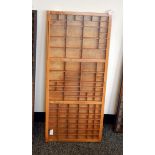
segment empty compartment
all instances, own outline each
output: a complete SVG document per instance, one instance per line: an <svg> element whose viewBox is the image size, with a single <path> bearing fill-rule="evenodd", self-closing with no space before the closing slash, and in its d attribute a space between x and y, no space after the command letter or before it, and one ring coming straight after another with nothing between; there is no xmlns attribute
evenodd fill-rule
<svg viewBox="0 0 155 155"><path fill-rule="evenodd" d="M76 28L75 25L76 27L76 23L74 26L70 26L70 24L67 29L67 37L78 37L82 37L82 28L78 26ZM78 38L77 42L79 39L81 38ZM73 25L73 24L72 23L72 25Z"/></svg>
<svg viewBox="0 0 155 155"><path fill-rule="evenodd" d="M66 47L71 48L80 48L81 46L81 40L76 38L67 38L66 43Z"/></svg>
<svg viewBox="0 0 155 155"><path fill-rule="evenodd" d="M69 58L80 58L81 56L81 49L79 48L80 49L68 48L66 50L66 57Z"/></svg>
<svg viewBox="0 0 155 155"><path fill-rule="evenodd" d="M97 48L98 46L98 40L94 38L95 39L89 39L91 38L87 39L83 39L83 48Z"/></svg>
<svg viewBox="0 0 155 155"><path fill-rule="evenodd" d="M104 53L102 49L84 49L83 52L83 56L82 54L83 58L90 59L103 59L104 57Z"/></svg>
<svg viewBox="0 0 155 155"><path fill-rule="evenodd" d="M65 57L65 49L63 48L50 48L49 53L49 57L61 58Z"/></svg>
<svg viewBox="0 0 155 155"><path fill-rule="evenodd" d="M49 64L50 70L53 72L54 71L63 71L64 69L64 62L62 62L50 61ZM59 73L60 73L61 72L59 72ZM53 71L52 71L52 70L53 70Z"/></svg>
<svg viewBox="0 0 155 155"><path fill-rule="evenodd" d="M98 28L94 27L86 27L84 28L83 37L98 37Z"/></svg>
<svg viewBox="0 0 155 155"><path fill-rule="evenodd" d="M65 29L63 25L61 26L59 26L55 25L57 26L52 26L50 30L50 36L64 36L65 34Z"/></svg>
<svg viewBox="0 0 155 155"><path fill-rule="evenodd" d="M50 43L51 47L65 47L65 39L64 38L54 37L55 38L51 38Z"/></svg>

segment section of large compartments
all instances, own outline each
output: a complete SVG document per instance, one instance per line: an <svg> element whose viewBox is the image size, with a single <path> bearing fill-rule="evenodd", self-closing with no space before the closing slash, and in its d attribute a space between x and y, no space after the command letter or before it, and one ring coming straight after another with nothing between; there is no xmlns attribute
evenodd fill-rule
<svg viewBox="0 0 155 155"><path fill-rule="evenodd" d="M58 12L50 11L47 14L47 57L46 64L47 62L46 79L46 128L45 135L46 141L63 141L96 142L101 141L102 137L103 122L104 104L108 61L109 43L110 38L111 16L107 13L100 14L94 13Z"/></svg>

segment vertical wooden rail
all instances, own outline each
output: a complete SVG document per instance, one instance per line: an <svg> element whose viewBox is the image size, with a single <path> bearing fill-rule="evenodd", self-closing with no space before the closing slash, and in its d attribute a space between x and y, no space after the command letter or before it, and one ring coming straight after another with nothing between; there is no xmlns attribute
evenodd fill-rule
<svg viewBox="0 0 155 155"><path fill-rule="evenodd" d="M95 128L95 123L96 113L95 115L96 111L96 105L92 106L94 107L94 118L93 125L93 129L96 129ZM93 135L94 133L94 131L96 130L93 130ZM92 137L95 138L95 136Z"/></svg>
<svg viewBox="0 0 155 155"><path fill-rule="evenodd" d="M79 131L79 113L80 109L79 105L80 107L79 103L78 105L77 118L77 140L79 138L78 136L79 134L78 135Z"/></svg>
<svg viewBox="0 0 155 155"><path fill-rule="evenodd" d="M65 25L64 23L65 31L65 37L64 35L65 43L65 50L64 48L65 52L65 59L66 57L66 53L67 41L67 15L65 15Z"/></svg>
<svg viewBox="0 0 155 155"><path fill-rule="evenodd" d="M67 53L66 55L67 50L66 52L67 48L66 50L67 44L67 15L65 15L65 25L64 23L65 31L65 38L64 36L65 42L65 48L64 46L65 58L66 58ZM65 90L66 80L65 82L66 76L66 63L68 62L64 62L64 81L63 94L63 100L65 100Z"/></svg>
<svg viewBox="0 0 155 155"><path fill-rule="evenodd" d="M101 23L100 25L101 21L101 16L99 17L98 30L98 50L100 46L99 47L100 41L100 27Z"/></svg>
<svg viewBox="0 0 155 155"><path fill-rule="evenodd" d="M57 104L57 139L59 139L59 104Z"/></svg>
<svg viewBox="0 0 155 155"><path fill-rule="evenodd" d="M95 77L94 90L94 99L96 102L96 88L97 82L96 84L97 80L97 65L98 63L96 61L95 66Z"/></svg>
<svg viewBox="0 0 155 155"><path fill-rule="evenodd" d="M87 123L86 136L87 134L86 138L88 138L88 135L89 131L88 133L89 126L88 128L89 124L89 103L87 106L88 110L87 108Z"/></svg>
<svg viewBox="0 0 155 155"><path fill-rule="evenodd" d="M46 27L47 25L46 34L47 32L46 37L46 82L45 87L46 85L46 91L45 89L46 93L46 99L45 103L46 101L45 107L46 111L45 120L46 124L45 122L45 141L48 142L48 138L49 130L48 126L49 120L49 62L48 58L49 58L48 54L50 49L50 41L49 43L50 39L50 25L51 27L50 23L51 25L50 21L50 17L51 17L49 12L47 12L47 22Z"/></svg>
<svg viewBox="0 0 155 155"><path fill-rule="evenodd" d="M67 56L67 24L68 26L67 22L68 18L67 20L67 15L65 15L65 25L64 23L65 29L65 39L64 37L65 41L65 50L64 48L65 52L65 59ZM68 62L64 62L64 85L63 89L64 87L63 91L64 90L63 94L64 96L64 101L65 99L65 93L66 79L66 73L67 75L66 70L66 63ZM68 127L69 125L68 124L69 110L69 105L67 105L67 109L66 112L67 110L66 118L67 116L66 123L67 127L66 130L67 128L66 134L67 139L69 135L68 134L68 129L69 131Z"/></svg>
<svg viewBox="0 0 155 155"><path fill-rule="evenodd" d="M103 123L104 109L105 98L106 90L107 77L108 65L109 55L110 41L111 29L111 25L112 17L110 13L109 12L108 23L108 30L107 39L106 54L105 70L104 77L103 92L104 96L103 94L102 100L101 113L100 128L99 139L102 140Z"/></svg>
<svg viewBox="0 0 155 155"><path fill-rule="evenodd" d="M84 26L84 18L83 16L82 23L82 27L81 36L82 34L81 39L82 37L81 42L81 48L80 53L81 51L80 59L82 59L83 47L83 40ZM81 94L81 86L83 85L81 85L82 71L82 62L80 62L80 80L79 93L79 98L80 98ZM80 99L79 99L79 100L80 100Z"/></svg>
<svg viewBox="0 0 155 155"><path fill-rule="evenodd" d="M66 135L67 139L69 137L68 133L69 127L68 123L69 125L69 120L68 122L69 118L69 103L67 106L67 112L66 116L67 114L66 118L67 116L66 122L67 120L66 126L67 124L67 130L66 133L67 131Z"/></svg>

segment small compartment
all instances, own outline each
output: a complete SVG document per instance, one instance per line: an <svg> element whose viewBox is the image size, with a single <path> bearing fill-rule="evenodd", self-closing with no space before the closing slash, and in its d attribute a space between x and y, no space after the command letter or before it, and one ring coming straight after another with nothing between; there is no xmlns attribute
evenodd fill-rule
<svg viewBox="0 0 155 155"><path fill-rule="evenodd" d="M68 133L68 139L77 139L77 136L75 135L69 135Z"/></svg>
<svg viewBox="0 0 155 155"><path fill-rule="evenodd" d="M92 20L92 16L84 16L84 20L87 21L91 21Z"/></svg>
<svg viewBox="0 0 155 155"><path fill-rule="evenodd" d="M98 37L98 28L94 27L86 27L84 28L84 32L83 36L86 37Z"/></svg>
<svg viewBox="0 0 155 155"><path fill-rule="evenodd" d="M57 37L53 37L55 38L51 38L50 43L51 47L65 47L65 39L63 38Z"/></svg>
<svg viewBox="0 0 155 155"><path fill-rule="evenodd" d="M76 124L77 123L77 119L70 119L69 118L68 123L70 123L73 124L71 123Z"/></svg>
<svg viewBox="0 0 155 155"><path fill-rule="evenodd" d="M52 61L50 61L49 63L49 67L52 71L53 69L52 73L57 70L59 71L60 69L60 71L63 70L64 70L64 62ZM60 73L61 72L59 72L59 73Z"/></svg>
<svg viewBox="0 0 155 155"><path fill-rule="evenodd" d="M92 19L92 21L98 22L100 19L100 17L98 16L93 16Z"/></svg>
<svg viewBox="0 0 155 155"><path fill-rule="evenodd" d="M58 25L54 26L51 26L50 32L50 36L64 36L65 34L65 29L63 25L61 26L56 26Z"/></svg>
<svg viewBox="0 0 155 155"><path fill-rule="evenodd" d="M88 132L85 130L78 130L78 134L86 134Z"/></svg>
<svg viewBox="0 0 155 155"><path fill-rule="evenodd" d="M77 128L77 124L68 124L68 128L71 128L74 129L72 128L76 129Z"/></svg>
<svg viewBox="0 0 155 155"><path fill-rule="evenodd" d="M87 129L88 126L86 124L88 123L83 123L85 124L79 124L79 129L85 129L83 130Z"/></svg>
<svg viewBox="0 0 155 155"><path fill-rule="evenodd" d="M54 26L62 26L58 28L60 28L64 27L65 23L65 21L61 21L63 20L59 21L51 21L51 25ZM54 35L52 34L51 34L52 36Z"/></svg>
<svg viewBox="0 0 155 155"><path fill-rule="evenodd" d="M105 28L103 29L108 29L108 23L106 22L101 21L100 23L100 27Z"/></svg>
<svg viewBox="0 0 155 155"><path fill-rule="evenodd" d="M68 135L71 134L77 135L75 134L77 134L77 130L73 129L69 129L68 131Z"/></svg>
<svg viewBox="0 0 155 155"><path fill-rule="evenodd" d="M58 20L65 20L66 19L66 15L64 15L60 14L59 16L58 14Z"/></svg>
<svg viewBox="0 0 155 155"><path fill-rule="evenodd" d="M68 25L67 32L67 37L81 37L82 35L82 28L78 26L76 28L74 24L74 26ZM73 25L73 24L72 23L72 25ZM79 38L78 39L79 41Z"/></svg>
<svg viewBox="0 0 155 155"><path fill-rule="evenodd" d="M84 62L83 64L82 62L81 70L84 71L96 71L96 63L94 63Z"/></svg>
<svg viewBox="0 0 155 155"><path fill-rule="evenodd" d="M83 56L82 54L83 58L88 59L103 59L104 57L104 53L102 49L84 49L83 52Z"/></svg>
<svg viewBox="0 0 155 155"><path fill-rule="evenodd" d="M69 108L72 108L77 109L79 105L77 104L69 104Z"/></svg>
<svg viewBox="0 0 155 155"><path fill-rule="evenodd" d="M79 110L79 114L87 114L88 113L88 109L84 109L80 108Z"/></svg>
<svg viewBox="0 0 155 155"><path fill-rule="evenodd" d="M101 19L101 21L108 22L108 18L109 20L108 16L102 16Z"/></svg>
<svg viewBox="0 0 155 155"><path fill-rule="evenodd" d="M66 65L66 70L70 71L69 70L75 71L79 71L80 69L80 63L76 62L67 62Z"/></svg>
<svg viewBox="0 0 155 155"><path fill-rule="evenodd" d="M80 58L81 56L81 49L67 48L66 51L66 57L69 58Z"/></svg>
<svg viewBox="0 0 155 155"><path fill-rule="evenodd" d="M59 118L58 121L59 125L61 123L65 125L67 124L67 119L63 118ZM61 114L61 111L60 112Z"/></svg>
<svg viewBox="0 0 155 155"><path fill-rule="evenodd" d="M53 71L49 73L49 79L52 80L63 80L64 76L64 73L62 72Z"/></svg>
<svg viewBox="0 0 155 155"><path fill-rule="evenodd" d="M68 138L67 134L63 134L65 135L58 135L59 139L67 139Z"/></svg>
<svg viewBox="0 0 155 155"><path fill-rule="evenodd" d="M79 119L78 122L79 124L87 124L87 120ZM83 125L81 125L81 126L82 126Z"/></svg>
<svg viewBox="0 0 155 155"><path fill-rule="evenodd" d="M51 100L55 100L53 101L58 100L62 100L63 98L63 93L62 92L50 91L49 94L49 99Z"/></svg>
<svg viewBox="0 0 155 155"><path fill-rule="evenodd" d="M71 48L81 48L81 40L80 39L72 38L67 38L66 43L66 47Z"/></svg>
<svg viewBox="0 0 155 155"><path fill-rule="evenodd" d="M88 117L88 115L82 114L84 115L80 114L79 113L79 118L83 119L87 119Z"/></svg>
<svg viewBox="0 0 155 155"><path fill-rule="evenodd" d="M75 17L75 15L67 15L67 21L74 21Z"/></svg>
<svg viewBox="0 0 155 155"><path fill-rule="evenodd" d="M49 53L49 57L57 58L61 58L65 57L65 49L63 48L50 48Z"/></svg>
<svg viewBox="0 0 155 155"><path fill-rule="evenodd" d="M83 39L83 48L97 48L98 44L98 40L94 38L95 39L89 39L91 38L87 39Z"/></svg>
<svg viewBox="0 0 155 155"><path fill-rule="evenodd" d="M77 15L76 14L75 20L80 21L82 21L83 20L83 16Z"/></svg>
<svg viewBox="0 0 155 155"><path fill-rule="evenodd" d="M84 26L89 27L96 27L96 29L99 25L98 22L86 21L84 21Z"/></svg>
<svg viewBox="0 0 155 155"><path fill-rule="evenodd" d="M52 20L57 20L58 18L58 14L52 14L51 17Z"/></svg>
<svg viewBox="0 0 155 155"><path fill-rule="evenodd" d="M82 79L84 81L92 81L90 82L95 81L95 75L93 74L82 74L81 80ZM89 90L89 92L90 92L90 91Z"/></svg>

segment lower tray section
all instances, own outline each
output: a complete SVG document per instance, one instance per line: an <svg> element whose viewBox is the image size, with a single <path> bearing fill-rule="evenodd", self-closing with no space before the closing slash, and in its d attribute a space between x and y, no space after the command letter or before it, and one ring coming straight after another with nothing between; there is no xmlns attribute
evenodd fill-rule
<svg viewBox="0 0 155 155"><path fill-rule="evenodd" d="M48 138L46 138L46 141L58 141L79 142L100 142L102 137L102 125L103 121L102 116L103 116L101 112L102 110L102 106L101 102L96 104L93 102L95 104L81 104L83 103L78 104L75 102L67 104L68 103L63 103L59 102L61 103L50 103L49 106L48 128Z"/></svg>

